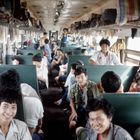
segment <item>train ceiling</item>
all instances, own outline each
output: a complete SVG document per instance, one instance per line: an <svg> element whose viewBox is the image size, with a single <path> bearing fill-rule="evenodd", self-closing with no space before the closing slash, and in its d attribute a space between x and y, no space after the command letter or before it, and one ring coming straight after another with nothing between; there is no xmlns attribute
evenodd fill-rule
<svg viewBox="0 0 140 140"><path fill-rule="evenodd" d="M31 14L36 18L40 20L46 30L60 30L65 27L69 27L72 23L78 20L82 20L88 18L90 12L91 13L101 13L106 7L109 8L116 7L115 0L26 0L27 4L27 6Z"/></svg>

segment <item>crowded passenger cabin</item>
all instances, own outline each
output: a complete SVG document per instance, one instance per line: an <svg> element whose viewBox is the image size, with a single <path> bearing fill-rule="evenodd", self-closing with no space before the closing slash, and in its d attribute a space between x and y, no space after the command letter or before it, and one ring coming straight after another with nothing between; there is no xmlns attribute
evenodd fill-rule
<svg viewBox="0 0 140 140"><path fill-rule="evenodd" d="M92 140L140 140L140 47L140 0L0 0L0 140Z"/></svg>

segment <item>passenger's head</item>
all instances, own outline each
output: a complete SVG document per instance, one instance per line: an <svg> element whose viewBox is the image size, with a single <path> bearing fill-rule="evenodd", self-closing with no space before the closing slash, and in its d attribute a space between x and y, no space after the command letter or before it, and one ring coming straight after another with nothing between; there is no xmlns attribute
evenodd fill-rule
<svg viewBox="0 0 140 140"><path fill-rule="evenodd" d="M37 54L32 57L33 64L37 66L35 67L40 67L41 65L42 57L40 53Z"/></svg>
<svg viewBox="0 0 140 140"><path fill-rule="evenodd" d="M103 39L99 42L100 48L101 46L101 50L103 53L107 53L109 49L110 43L111 42L107 39Z"/></svg>
<svg viewBox="0 0 140 140"><path fill-rule="evenodd" d="M59 56L64 54L62 50L61 49L57 49L57 53L56 51L57 55L58 56Z"/></svg>
<svg viewBox="0 0 140 140"><path fill-rule="evenodd" d="M76 62L71 64L71 69L72 73L75 73L76 68L80 66L84 66L84 65L83 61L79 60L77 61Z"/></svg>
<svg viewBox="0 0 140 140"><path fill-rule="evenodd" d="M77 66L77 63L72 63L71 65L71 69L74 70L76 70Z"/></svg>
<svg viewBox="0 0 140 140"><path fill-rule="evenodd" d="M46 36L47 36L47 32L44 32L43 35Z"/></svg>
<svg viewBox="0 0 140 140"><path fill-rule="evenodd" d="M23 64L23 59L19 56L15 56L17 55L14 56L10 59L12 59L12 64L15 65Z"/></svg>
<svg viewBox="0 0 140 140"><path fill-rule="evenodd" d="M84 62L80 60L78 60L75 62L79 65L84 66Z"/></svg>
<svg viewBox="0 0 140 140"><path fill-rule="evenodd" d="M47 38L44 40L45 44L48 44L49 42L49 40Z"/></svg>
<svg viewBox="0 0 140 140"><path fill-rule="evenodd" d="M81 86L82 87L86 85L88 77L87 76L86 69L82 67L78 66L80 67L77 67L74 74L75 74L75 76L76 80L80 87Z"/></svg>
<svg viewBox="0 0 140 140"><path fill-rule="evenodd" d="M12 69L5 71L0 74L0 84L1 90L4 89L8 89L18 91L20 94L20 79L19 75L15 69Z"/></svg>
<svg viewBox="0 0 140 140"><path fill-rule="evenodd" d="M117 92L121 92L122 93L123 92L123 88L121 83L121 79L120 79L119 75L116 74L116 73L112 71L108 71L104 73L101 78L101 85L105 92L112 93Z"/></svg>
<svg viewBox="0 0 140 140"><path fill-rule="evenodd" d="M10 123L15 116L17 112L17 105L20 100L21 102L21 94L20 94L14 90L10 89L2 89L4 90L0 90L0 117L1 123L7 124L11 124Z"/></svg>
<svg viewBox="0 0 140 140"><path fill-rule="evenodd" d="M105 132L109 129L112 119L114 111L113 107L111 105L107 100L103 99L94 99L90 101L87 107L88 116L89 118L89 122L91 126L91 127L96 133L100 133L101 134Z"/></svg>
<svg viewBox="0 0 140 140"><path fill-rule="evenodd" d="M66 34L68 33L68 28L63 28L63 33Z"/></svg>

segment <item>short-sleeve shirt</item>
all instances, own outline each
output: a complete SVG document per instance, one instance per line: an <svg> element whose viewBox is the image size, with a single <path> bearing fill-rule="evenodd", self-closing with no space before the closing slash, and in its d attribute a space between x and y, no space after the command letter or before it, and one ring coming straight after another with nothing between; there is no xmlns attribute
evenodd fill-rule
<svg viewBox="0 0 140 140"><path fill-rule="evenodd" d="M40 101L41 100L35 97L23 97L23 107L25 119L26 124L27 122L28 127L32 128L36 128L36 127L38 124L38 120L42 118L43 118L44 109L43 108L42 102Z"/></svg>
<svg viewBox="0 0 140 140"><path fill-rule="evenodd" d="M105 56L101 51L96 51L98 52L95 52L91 58L89 59L94 61L99 65L120 65L121 64L116 54L110 51L107 52L109 53Z"/></svg>
<svg viewBox="0 0 140 140"><path fill-rule="evenodd" d="M72 99L74 103L76 109L78 109L80 107L86 108L86 107L88 103L91 99L97 98L102 96L102 93L100 93L96 84L97 83L91 82L93 81L88 80L86 87L83 88L85 89L81 89L77 83L76 83L71 87L70 94L70 99Z"/></svg>
<svg viewBox="0 0 140 140"><path fill-rule="evenodd" d="M0 140L32 140L30 133L26 124L23 122L16 119L13 119L9 127L9 130L6 136L5 138L5 136L1 130L0 128Z"/></svg>
<svg viewBox="0 0 140 140"><path fill-rule="evenodd" d="M40 98L35 89L28 84L26 83L22 83L20 84L21 90L21 92L24 98L24 96L31 97L35 97L39 99L40 99Z"/></svg>

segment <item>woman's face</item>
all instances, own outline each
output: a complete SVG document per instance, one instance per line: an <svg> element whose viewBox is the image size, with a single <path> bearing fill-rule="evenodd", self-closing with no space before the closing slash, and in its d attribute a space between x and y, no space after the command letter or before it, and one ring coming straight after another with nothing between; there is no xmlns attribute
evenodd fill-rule
<svg viewBox="0 0 140 140"><path fill-rule="evenodd" d="M96 110L98 111L93 111L89 113L89 122L93 130L97 133L103 134L104 133L109 129L112 119L112 117L109 117L105 114L103 110Z"/></svg>
<svg viewBox="0 0 140 140"><path fill-rule="evenodd" d="M6 123L6 124L11 122L11 121L15 116L17 112L17 105L18 104L14 103L1 102L0 107L0 123Z"/></svg>

